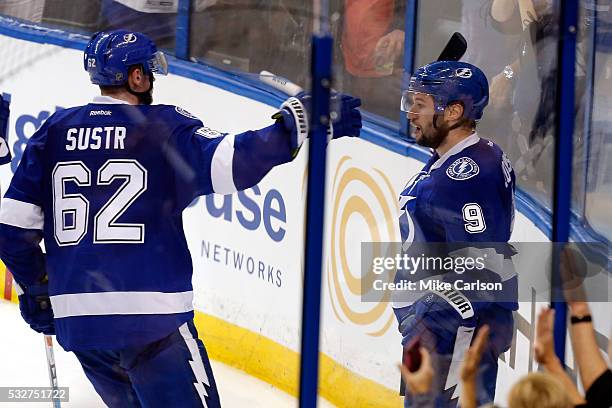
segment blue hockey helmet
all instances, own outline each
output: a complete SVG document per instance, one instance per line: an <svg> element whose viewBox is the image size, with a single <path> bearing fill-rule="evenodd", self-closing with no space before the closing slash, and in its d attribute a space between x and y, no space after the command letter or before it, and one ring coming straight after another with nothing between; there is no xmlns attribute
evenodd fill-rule
<svg viewBox="0 0 612 408"><path fill-rule="evenodd" d="M408 89L402 93L401 110L405 112L419 113L413 110L414 94L425 94L433 97L435 113L442 113L449 104L456 102L462 102L464 110L463 116L467 119L476 120L481 119L484 109L488 103L489 97L489 90L487 78L481 70L475 66L465 62L449 61L440 61L431 63L419 68L411 78Z"/></svg>
<svg viewBox="0 0 612 408"><path fill-rule="evenodd" d="M126 84L129 68L140 64L146 74L153 73L164 75L168 73L167 61L163 52L157 50L156 44L144 34L125 30L115 30L107 32L97 32L91 38L84 52L84 68L90 74L91 83L104 86L117 86Z"/></svg>

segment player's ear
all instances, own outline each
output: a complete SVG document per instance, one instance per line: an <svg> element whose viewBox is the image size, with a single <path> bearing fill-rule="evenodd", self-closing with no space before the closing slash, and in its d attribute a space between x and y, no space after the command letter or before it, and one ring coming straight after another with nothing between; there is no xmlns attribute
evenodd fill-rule
<svg viewBox="0 0 612 408"><path fill-rule="evenodd" d="M138 67L134 67L132 71L133 75L133 79L138 83L139 83L144 80L144 73L141 67L137 66Z"/></svg>
<svg viewBox="0 0 612 408"><path fill-rule="evenodd" d="M459 103L453 103L449 105L448 105L446 109L445 110L445 115L447 120L453 121L457 120L461 120L463 116L464 110L463 104Z"/></svg>
<svg viewBox="0 0 612 408"><path fill-rule="evenodd" d="M140 66L131 67L128 73L128 79L131 89L137 89L143 86L145 81L146 77L143 70Z"/></svg>

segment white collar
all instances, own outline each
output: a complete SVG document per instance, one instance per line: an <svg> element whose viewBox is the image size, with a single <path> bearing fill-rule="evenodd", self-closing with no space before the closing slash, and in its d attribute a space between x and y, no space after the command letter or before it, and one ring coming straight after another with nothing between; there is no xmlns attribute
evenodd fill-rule
<svg viewBox="0 0 612 408"><path fill-rule="evenodd" d="M464 139L455 145L444 154L444 155L437 159L435 163L431 166L430 171L435 169L441 167L447 159L451 156L456 154L460 152L466 148L475 144L479 142L480 139L476 131L469 136Z"/></svg>
<svg viewBox="0 0 612 408"><path fill-rule="evenodd" d="M99 95L94 97L92 103L97 104L129 104L127 103L128 102L108 96L105 96Z"/></svg>

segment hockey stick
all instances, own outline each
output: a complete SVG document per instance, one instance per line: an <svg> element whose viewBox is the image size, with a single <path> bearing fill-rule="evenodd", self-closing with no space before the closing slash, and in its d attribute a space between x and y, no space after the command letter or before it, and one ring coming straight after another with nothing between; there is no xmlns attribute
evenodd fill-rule
<svg viewBox="0 0 612 408"><path fill-rule="evenodd" d="M467 41L459 32L455 32L451 37L437 59L437 61L458 61L462 58L465 53L467 49Z"/></svg>
<svg viewBox="0 0 612 408"><path fill-rule="evenodd" d="M260 81L290 96L294 96L299 93L305 91L300 86L292 82L285 78L277 76L270 72L264 70L260 72L259 77Z"/></svg>
<svg viewBox="0 0 612 408"><path fill-rule="evenodd" d="M50 385L52 389L53 395L53 408L61 408L61 404L58 398L59 392L56 368L55 363L53 345L53 340L52 336L48 335L44 335L44 340L47 363L50 381Z"/></svg>

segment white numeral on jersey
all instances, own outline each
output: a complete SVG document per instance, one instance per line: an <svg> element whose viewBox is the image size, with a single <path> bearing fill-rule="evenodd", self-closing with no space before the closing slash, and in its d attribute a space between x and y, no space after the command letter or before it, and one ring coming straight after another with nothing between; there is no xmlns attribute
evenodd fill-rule
<svg viewBox="0 0 612 408"><path fill-rule="evenodd" d="M94 243L144 243L144 224L134 224L116 223L116 221L127 209L147 188L147 171L137 162L133 160L108 160L98 172L98 185L110 185L114 179L125 179L124 183L98 213L95 218Z"/></svg>
<svg viewBox="0 0 612 408"><path fill-rule="evenodd" d="M109 185L116 179L124 179L124 182L97 214L94 220L94 243L144 243L144 224L133 224L117 223L116 221L127 209L147 188L147 171L136 160L109 160L98 170L97 185ZM82 161L58 163L52 173L53 183L54 209L54 232L56 240L59 246L77 245L87 233L89 212L89 202L82 194L66 193L66 182L73 182L80 187L91 186L91 172Z"/></svg>
<svg viewBox="0 0 612 408"><path fill-rule="evenodd" d="M73 182L78 186L83 187L91 185L91 174L88 168L80 161L58 163L54 169L52 175L53 180L54 212L54 232L57 243L61 246L74 245L78 244L86 234L87 230L87 221L89 213L89 202L82 194L69 194L65 192L66 182Z"/></svg>
<svg viewBox="0 0 612 408"><path fill-rule="evenodd" d="M462 210L463 216L464 221L466 221L465 226L466 231L470 233L478 233L482 232L486 230L486 226L483 213L481 207L476 203L469 203L464 205Z"/></svg>

